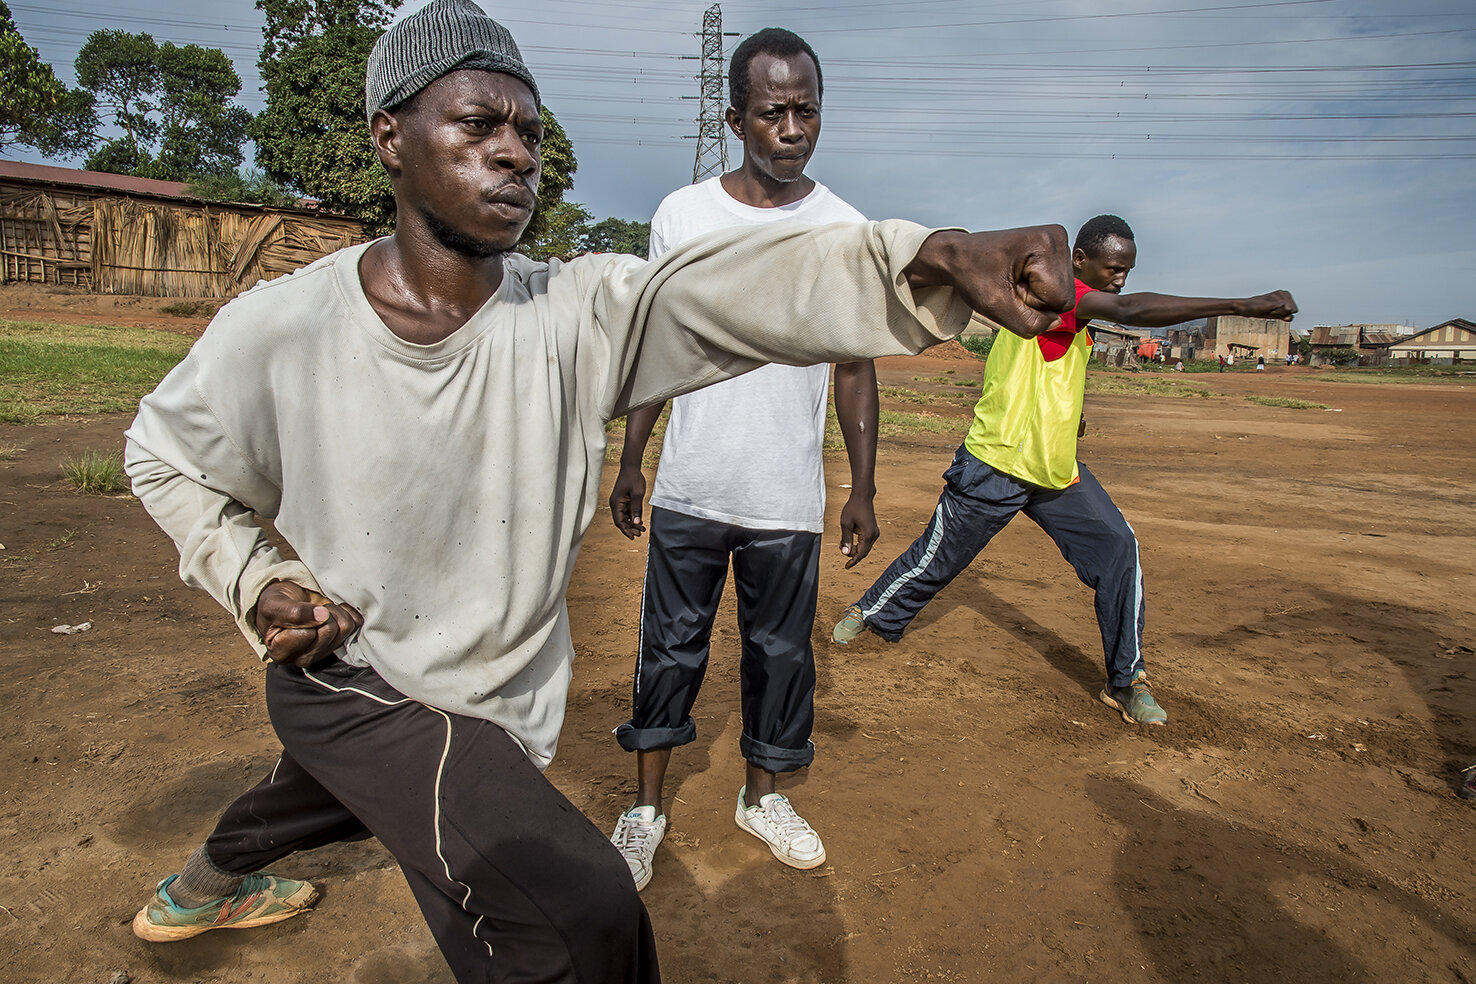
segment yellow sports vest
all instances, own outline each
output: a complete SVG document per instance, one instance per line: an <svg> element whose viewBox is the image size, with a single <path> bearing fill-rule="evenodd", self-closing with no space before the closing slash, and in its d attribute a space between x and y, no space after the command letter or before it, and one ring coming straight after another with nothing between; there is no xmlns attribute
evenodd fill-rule
<svg viewBox="0 0 1476 984"><path fill-rule="evenodd" d="M1028 483L1050 489L1061 489L1077 482L1076 441L1083 403L1086 364L1093 348L1088 331L1077 331L1063 357L1047 362L1037 341L1000 330L988 354L982 391L964 448L993 468Z"/></svg>

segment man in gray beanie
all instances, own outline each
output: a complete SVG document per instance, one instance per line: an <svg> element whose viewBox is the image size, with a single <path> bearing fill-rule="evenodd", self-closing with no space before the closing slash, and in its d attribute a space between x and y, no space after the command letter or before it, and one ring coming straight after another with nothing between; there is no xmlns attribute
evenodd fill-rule
<svg viewBox="0 0 1476 984"><path fill-rule="evenodd" d="M609 419L775 361L802 365L914 352L960 332L973 308L1023 336L1049 330L1072 300L1064 230L1057 226L991 233L936 232L902 221L806 228L787 225L697 238L653 262L608 254L539 264L512 252L531 217L541 169L538 91L509 34L467 0L438 0L386 32L370 57L365 95L373 142L396 190L394 235L340 251L226 304L186 358L143 402L127 437L126 464L136 495L181 551L180 575L222 603L266 666L266 703L284 753L269 775L227 809L210 836L134 918L135 934L159 942L290 919L315 901L313 886L260 871L295 851L373 834L393 853L458 981L654 982L659 976L649 919L621 854L543 775L562 726L573 654L564 596L579 545L597 507ZM270 517L298 559L290 559L267 539L255 516Z"/></svg>

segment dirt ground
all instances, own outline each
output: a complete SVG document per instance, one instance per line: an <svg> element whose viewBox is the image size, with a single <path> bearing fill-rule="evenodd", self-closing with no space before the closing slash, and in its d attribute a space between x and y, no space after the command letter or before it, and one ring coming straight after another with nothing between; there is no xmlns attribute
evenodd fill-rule
<svg viewBox="0 0 1476 984"><path fill-rule="evenodd" d="M877 504L884 538L863 566L846 573L829 534L815 639L819 673L815 765L782 785L826 840L830 862L811 873L785 869L730 819L742 776L732 596L719 621L694 744L675 754L668 787L671 828L646 893L669 982L1476 982L1476 806L1454 796L1456 772L1476 759L1476 517L1470 491L1476 481L1476 380L1363 386L1275 368L1265 373L1189 376L1214 397L1091 396L1082 454L1140 535L1149 601L1147 657L1169 727L1134 730L1096 700L1104 672L1090 596L1039 529L1020 518L891 646L869 636L846 648L829 642L829 625L926 523L967 411L953 433L888 443L880 452ZM160 946L134 940L127 923L153 887L207 832L220 808L270 767L276 748L263 710L262 672L215 603L179 583L173 549L132 498L84 498L68 490L58 466L75 451L120 447L124 416L0 427L0 446L25 449L0 465L0 650L8 682L0 699L0 980L104 984L123 971L135 982L390 983L451 981L395 865L374 841L328 848L280 863L279 872L315 880L325 896L314 912L282 925ZM634 794L633 763L609 734L627 715L644 551L596 518L569 597L579 658L560 755L549 777L605 830ZM915 377L978 370L954 358L885 362L882 382L926 389ZM1272 408L1246 402L1247 394L1287 395L1330 405L1327 411ZM848 480L843 454L829 459L831 528ZM90 632L58 635L50 627L87 621Z"/></svg>

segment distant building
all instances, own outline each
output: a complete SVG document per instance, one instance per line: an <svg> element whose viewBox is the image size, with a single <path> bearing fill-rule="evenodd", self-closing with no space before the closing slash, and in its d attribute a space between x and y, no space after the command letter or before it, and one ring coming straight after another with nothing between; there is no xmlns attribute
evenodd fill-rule
<svg viewBox="0 0 1476 984"><path fill-rule="evenodd" d="M1130 332L1117 325L1094 322L1089 330L1093 343L1092 358L1106 365L1120 367L1136 365L1139 346L1143 339L1143 334Z"/></svg>
<svg viewBox="0 0 1476 984"><path fill-rule="evenodd" d="M1310 365L1352 364L1356 357L1356 364L1362 366L1377 366L1390 364L1390 347L1404 336L1395 331L1403 326L1384 324L1376 325L1350 324L1335 326L1315 326L1308 340L1312 351L1309 360Z"/></svg>
<svg viewBox="0 0 1476 984"><path fill-rule="evenodd" d="M1220 316L1206 319L1202 346L1196 352L1197 357L1207 359L1233 355L1236 359L1264 357L1269 361L1285 357L1291 349L1290 321L1249 318L1234 316Z"/></svg>
<svg viewBox="0 0 1476 984"><path fill-rule="evenodd" d="M286 208L206 201L192 196L184 183L0 160L0 281L64 285L101 293L220 299L231 297L259 281L289 273L333 251L366 240L362 225L357 219L305 207Z"/></svg>
<svg viewBox="0 0 1476 984"><path fill-rule="evenodd" d="M1391 361L1419 364L1462 364L1476 362L1476 324L1462 318L1456 318L1392 342L1386 348Z"/></svg>

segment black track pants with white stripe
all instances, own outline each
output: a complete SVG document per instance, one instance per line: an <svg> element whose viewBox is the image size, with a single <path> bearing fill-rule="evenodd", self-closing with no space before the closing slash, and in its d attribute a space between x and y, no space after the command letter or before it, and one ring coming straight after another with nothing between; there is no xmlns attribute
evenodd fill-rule
<svg viewBox="0 0 1476 984"><path fill-rule="evenodd" d="M660 981L649 918L623 859L605 836L542 775L505 731L490 722L440 711L403 696L372 671L333 660L307 671L275 664L267 669L267 705L285 753L270 775L228 808L205 846L210 861L224 871L246 875L296 851L372 833L398 860L430 928L458 981L629 984Z"/></svg>
<svg viewBox="0 0 1476 984"><path fill-rule="evenodd" d="M1127 686L1143 665L1141 640L1146 611L1136 535L1086 465L1078 463L1080 482L1057 491L1030 485L995 470L961 446L944 476L946 484L927 529L885 571L858 602L867 625L894 642L923 607L971 563L993 537L1021 511L1050 536L1083 583L1095 591L1095 609L1102 639L1108 679L1113 687Z"/></svg>

